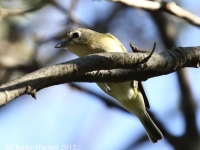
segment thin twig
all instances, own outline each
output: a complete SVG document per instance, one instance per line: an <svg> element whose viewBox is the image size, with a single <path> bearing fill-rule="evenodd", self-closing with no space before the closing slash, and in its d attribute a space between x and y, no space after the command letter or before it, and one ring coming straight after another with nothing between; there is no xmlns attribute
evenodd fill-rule
<svg viewBox="0 0 200 150"><path fill-rule="evenodd" d="M157 11L159 10L164 11L178 17L183 19L187 21L196 26L200 27L200 17L197 16L184 9L179 6L177 6L175 2L159 2L155 1L139 0L109 0L115 2L119 2L123 3L132 7L146 10L151 11Z"/></svg>

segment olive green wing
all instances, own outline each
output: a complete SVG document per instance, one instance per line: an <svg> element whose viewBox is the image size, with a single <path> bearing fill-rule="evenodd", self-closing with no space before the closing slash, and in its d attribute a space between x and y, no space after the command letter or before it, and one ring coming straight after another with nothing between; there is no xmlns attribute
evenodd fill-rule
<svg viewBox="0 0 200 150"><path fill-rule="evenodd" d="M106 35L107 35L111 38L118 42L118 43L123 50L124 52L128 52L127 51L120 41L113 35L109 33L106 33Z"/></svg>
<svg viewBox="0 0 200 150"><path fill-rule="evenodd" d="M138 88L142 94L142 95L144 99L145 107L148 109L150 109L150 105L148 101L148 99L145 92L144 87L142 82L138 82Z"/></svg>
<svg viewBox="0 0 200 150"><path fill-rule="evenodd" d="M142 94L144 99L145 106L148 110L150 107L150 103L149 105L148 99L144 90L144 88L142 82L138 82L138 87ZM116 37L109 33L106 33L107 35L113 39L118 42L119 46L120 45L124 52L127 52L125 48L122 44Z"/></svg>

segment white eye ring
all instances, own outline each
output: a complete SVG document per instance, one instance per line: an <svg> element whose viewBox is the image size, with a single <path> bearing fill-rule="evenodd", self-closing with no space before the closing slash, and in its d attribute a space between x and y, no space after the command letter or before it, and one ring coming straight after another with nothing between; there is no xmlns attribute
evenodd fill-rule
<svg viewBox="0 0 200 150"><path fill-rule="evenodd" d="M80 31L76 31L72 33L71 33L73 38L79 38L81 36L81 32Z"/></svg>

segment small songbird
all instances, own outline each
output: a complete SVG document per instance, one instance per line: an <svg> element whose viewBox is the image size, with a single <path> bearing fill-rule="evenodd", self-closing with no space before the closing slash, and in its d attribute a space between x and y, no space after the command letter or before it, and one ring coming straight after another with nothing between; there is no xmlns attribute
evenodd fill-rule
<svg viewBox="0 0 200 150"><path fill-rule="evenodd" d="M119 83L97 83L98 86L106 93L114 98L127 110L131 113L138 117L138 118L144 127L148 136L152 143L156 143L159 140L163 139L163 136L161 132L154 123L148 114L146 110L150 108L148 100L146 95L144 91L142 83L134 80L135 81L131 81ZM108 33L105 34L96 32L92 30L84 28L77 28L69 31L64 38L61 43L59 43L54 47L59 48L65 48L76 55L82 57L90 54L106 52L127 52L125 48L117 38L112 35Z"/></svg>

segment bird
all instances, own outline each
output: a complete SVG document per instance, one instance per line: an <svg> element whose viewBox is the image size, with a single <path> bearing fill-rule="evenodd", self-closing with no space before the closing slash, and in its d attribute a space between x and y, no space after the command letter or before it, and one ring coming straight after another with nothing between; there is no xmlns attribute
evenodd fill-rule
<svg viewBox="0 0 200 150"><path fill-rule="evenodd" d="M139 120L143 126L149 138L152 143L157 143L157 141L163 139L163 135L150 117L147 111L150 107L147 97L144 90L142 82L134 80L130 81L118 83L96 83L105 93L109 95L115 99L128 111L136 116ZM83 57L91 54L107 52L123 52L127 53L127 51L120 41L113 35L109 33L101 33L85 28L76 28L68 31L64 38L63 38L61 42L56 45L55 48L64 48L73 53L79 57Z"/></svg>

